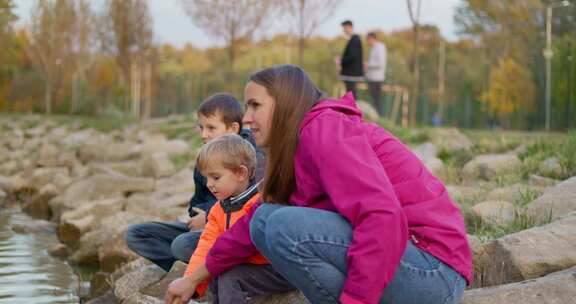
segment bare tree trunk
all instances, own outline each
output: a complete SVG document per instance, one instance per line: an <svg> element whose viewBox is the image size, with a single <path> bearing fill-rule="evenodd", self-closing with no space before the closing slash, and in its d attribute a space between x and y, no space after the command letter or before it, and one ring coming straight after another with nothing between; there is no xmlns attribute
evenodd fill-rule
<svg viewBox="0 0 576 304"><path fill-rule="evenodd" d="M408 9L411 20L413 24L413 30L414 34L413 41L413 78L414 76L411 90L412 104L412 110L410 116L410 124L415 126L417 115L417 108L419 96L420 76L419 38L420 34L420 27L419 22L420 16L421 0L416 0L415 8L411 0L407 0Z"/></svg>
<svg viewBox="0 0 576 304"><path fill-rule="evenodd" d="M45 114L51 115L52 113L52 86L50 82L50 80L47 80L45 84Z"/></svg>
<svg viewBox="0 0 576 304"><path fill-rule="evenodd" d="M444 116L445 88L445 70L446 48L446 44L442 37L439 37L439 54L438 77L438 98L439 108L438 110L440 118L443 120Z"/></svg>
<svg viewBox="0 0 576 304"><path fill-rule="evenodd" d="M410 114L410 125L415 125L417 116L417 108L419 96L420 73L419 46L419 25L415 23L414 28L413 51L414 51L413 58L413 80L411 88L411 92L412 98L411 106L412 110Z"/></svg>
<svg viewBox="0 0 576 304"><path fill-rule="evenodd" d="M305 42L305 26L304 22L305 22L304 18L305 0L300 0L299 5L299 65L301 66L303 65L303 61Z"/></svg>

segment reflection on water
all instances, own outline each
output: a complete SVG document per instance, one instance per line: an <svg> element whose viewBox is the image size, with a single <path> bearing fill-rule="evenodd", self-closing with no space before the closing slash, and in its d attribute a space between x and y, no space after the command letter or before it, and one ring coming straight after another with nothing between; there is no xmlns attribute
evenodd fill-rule
<svg viewBox="0 0 576 304"><path fill-rule="evenodd" d="M56 235L47 233L19 234L12 231L11 227L16 224L25 224L31 221L29 217L21 213L9 210L0 210L0 304L27 303L79 303L78 297L74 293L78 285L78 281L72 270L65 262L52 257L47 253L47 249L57 243Z"/></svg>

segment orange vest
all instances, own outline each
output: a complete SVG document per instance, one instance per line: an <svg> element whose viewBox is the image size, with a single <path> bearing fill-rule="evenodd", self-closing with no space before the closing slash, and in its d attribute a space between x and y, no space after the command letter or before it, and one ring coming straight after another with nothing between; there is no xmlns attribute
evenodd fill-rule
<svg viewBox="0 0 576 304"><path fill-rule="evenodd" d="M191 257L186 270L183 276L190 276L195 269L204 263L207 255L219 236L223 234L226 230L226 213L218 201L210 210L208 214L208 219L200 238L199 242L192 256ZM234 225L238 219L245 215L260 198L260 193L256 193L252 198L245 203L242 209L231 213L230 226ZM247 262L253 264L268 264L268 261L260 254L251 257ZM201 297L208 287L209 279L204 281L197 287L196 291Z"/></svg>

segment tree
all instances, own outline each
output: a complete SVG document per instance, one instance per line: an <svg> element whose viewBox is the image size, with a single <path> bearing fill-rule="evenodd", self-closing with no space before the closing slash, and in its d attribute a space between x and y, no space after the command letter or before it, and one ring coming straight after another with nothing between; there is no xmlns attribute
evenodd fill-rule
<svg viewBox="0 0 576 304"><path fill-rule="evenodd" d="M528 68L511 58L502 58L499 62L497 67L491 71L489 88L481 95L480 99L486 106L489 113L495 117L503 119L522 108L530 109L534 102L535 90L531 72Z"/></svg>
<svg viewBox="0 0 576 304"><path fill-rule="evenodd" d="M407 5L410 19L412 23L413 27L413 79L411 92L412 102L411 100L412 106L411 105L412 110L410 113L410 124L414 125L416 122L417 106L419 97L420 75L420 57L419 53L420 35L420 18L421 0L406 0Z"/></svg>
<svg viewBox="0 0 576 304"><path fill-rule="evenodd" d="M121 71L121 85L124 89L124 110L128 111L130 107L128 96L137 96L141 93L135 91L139 85L133 85L132 74L141 72L141 68L146 57L152 46L153 33L152 26L152 21L146 1L142 0L109 0L107 6L107 10L100 19L100 24L101 30L99 35L103 49L110 52L115 56L117 64Z"/></svg>
<svg viewBox="0 0 576 304"><path fill-rule="evenodd" d="M45 96L44 101L46 114L51 114L53 96L62 86L68 73L73 65L73 52L74 30L77 20L74 4L73 0L39 0L33 8L32 13L30 29L30 34L32 57L36 64L40 69L45 82Z"/></svg>
<svg viewBox="0 0 576 304"><path fill-rule="evenodd" d="M69 114L73 114L78 110L79 102L81 98L80 86L85 82L86 72L94 61L95 57L94 48L96 40L95 29L95 16L90 7L89 0L76 0L76 7L77 21L75 24L74 32L75 32L73 43L74 53L74 69L72 79L72 96L70 105Z"/></svg>
<svg viewBox="0 0 576 304"><path fill-rule="evenodd" d="M14 61L14 47L15 45L14 40L13 23L17 20L17 16L13 13L14 5L12 0L0 0L0 45L2 45L2 49L0 51L0 87L3 79L8 74Z"/></svg>
<svg viewBox="0 0 576 304"><path fill-rule="evenodd" d="M236 0L232 1L226 0L182 0L183 7L193 23L204 30L209 34L221 39L225 40L229 61L229 67L233 71L235 61L238 54L241 43L251 40L254 33L258 29L270 18L274 15L274 10L278 8L278 1L272 0Z"/></svg>
<svg viewBox="0 0 576 304"><path fill-rule="evenodd" d="M284 3L287 9L286 10L292 21L291 23L298 39L299 60L299 64L303 65L304 50L306 45L306 40L314 33L316 29L330 17L331 17L342 1L340 0L289 0Z"/></svg>

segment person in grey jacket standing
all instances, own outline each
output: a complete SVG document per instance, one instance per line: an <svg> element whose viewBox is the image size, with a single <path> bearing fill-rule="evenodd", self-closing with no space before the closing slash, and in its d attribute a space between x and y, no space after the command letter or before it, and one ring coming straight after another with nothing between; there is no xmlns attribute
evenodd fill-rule
<svg viewBox="0 0 576 304"><path fill-rule="evenodd" d="M371 31L367 36L367 43L371 48L368 60L365 64L365 75L368 85L368 87L372 100L377 111L381 116L383 113L383 107L380 100L382 86L385 80L385 76L387 56L386 46L377 40L377 34Z"/></svg>

